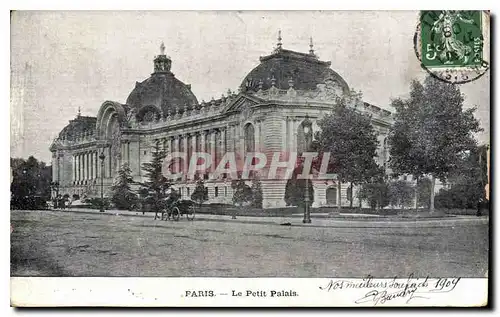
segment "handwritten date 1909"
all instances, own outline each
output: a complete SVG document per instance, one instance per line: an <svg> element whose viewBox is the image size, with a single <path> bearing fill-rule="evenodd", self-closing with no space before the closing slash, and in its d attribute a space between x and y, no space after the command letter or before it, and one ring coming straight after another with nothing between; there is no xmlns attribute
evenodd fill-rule
<svg viewBox="0 0 500 317"><path fill-rule="evenodd" d="M361 281L357 280L330 280L328 285L318 287L324 291L338 291L351 289L368 290L363 296L355 301L356 304L368 303L370 302L375 305L384 303L397 298L406 299L406 305L415 298L428 299L431 294L449 292L453 291L461 278L439 278L433 279L428 277L424 278L417 278L411 273L407 279L400 279L396 278L390 279L375 279L371 276L366 277Z"/></svg>

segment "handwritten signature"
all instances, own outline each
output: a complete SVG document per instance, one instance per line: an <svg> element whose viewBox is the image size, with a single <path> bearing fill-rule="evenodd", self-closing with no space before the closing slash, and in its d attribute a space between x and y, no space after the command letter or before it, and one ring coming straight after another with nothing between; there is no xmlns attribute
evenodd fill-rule
<svg viewBox="0 0 500 317"><path fill-rule="evenodd" d="M361 298L355 301L356 304L366 303L372 301L375 305L379 304L383 304L387 301L392 300L396 298L403 298L408 297L406 304L410 303L411 300L417 298L426 299L430 299L427 297L415 295L417 288L408 288L406 289L389 293L387 290L380 291L376 290L371 290Z"/></svg>
<svg viewBox="0 0 500 317"><path fill-rule="evenodd" d="M405 298L406 305L415 299L429 299L432 294L450 292L454 290L461 278L440 278L432 279L428 277L424 278L418 278L411 274L405 279L400 279L396 278L390 279L374 279L371 275L361 280L330 280L327 285L318 287L325 292L349 290L359 290L368 289L368 292L358 299L354 301L357 304L367 303L372 302L374 305L387 303L385 302L399 298Z"/></svg>

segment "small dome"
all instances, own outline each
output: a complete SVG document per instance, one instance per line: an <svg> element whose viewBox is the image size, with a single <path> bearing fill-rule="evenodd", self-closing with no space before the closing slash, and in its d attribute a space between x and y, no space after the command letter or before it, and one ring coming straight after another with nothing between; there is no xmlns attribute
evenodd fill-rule
<svg viewBox="0 0 500 317"><path fill-rule="evenodd" d="M161 55L155 58L155 72L147 79L140 83L138 81L126 101L126 105L135 110L140 118L142 110L151 109L151 105L166 115L167 112L178 109L183 109L198 104L197 98L191 91L191 87L178 80L170 70L170 59L165 55Z"/></svg>
<svg viewBox="0 0 500 317"><path fill-rule="evenodd" d="M316 89L317 85L324 83L328 80L332 80L340 85L344 92L348 92L349 88L347 84L341 76L330 68L331 63L327 62L321 61L312 53L307 54L278 48L273 54L260 58L261 63L256 67L246 76L241 85L242 91L257 91L260 87L264 90L268 89L274 84L277 89L288 89L292 83L294 89L301 90L312 90Z"/></svg>
<svg viewBox="0 0 500 317"><path fill-rule="evenodd" d="M58 139L64 139L69 141L73 141L80 137L84 135L94 134L96 127L96 123L97 119L96 117L84 116L78 115L74 120L70 120L69 124L62 129L58 136Z"/></svg>

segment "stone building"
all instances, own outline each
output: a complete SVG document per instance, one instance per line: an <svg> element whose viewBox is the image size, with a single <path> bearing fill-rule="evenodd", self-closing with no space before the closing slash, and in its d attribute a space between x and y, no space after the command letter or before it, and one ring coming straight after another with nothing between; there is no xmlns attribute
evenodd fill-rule
<svg viewBox="0 0 500 317"><path fill-rule="evenodd" d="M168 152L179 151L190 154L194 151L208 152L218 160L227 152L232 151L241 156L248 152L261 151L266 153L279 152L302 152L305 145L303 123L306 117L312 122L312 130L317 131L317 119L330 112L338 97L350 92L349 86L339 74L330 68L330 62L320 60L313 50L312 39L308 54L284 49L279 37L277 45L270 55L260 57L260 63L245 76L237 92L228 91L219 98L200 102L191 90L191 86L177 79L171 71L172 61L164 52L163 43L160 54L154 58L154 70L150 77L136 84L124 103L106 100L101 106L96 118L78 115L63 129L50 147L52 154L53 179L60 182L60 194L98 196L100 192L101 164L99 158L100 152L104 153L104 187L106 193L122 163L128 163L136 181L141 181L144 173L141 169L142 164L151 160L151 155L154 145L158 144ZM358 100L351 103L357 110L370 116L379 137L380 146L378 155L379 163L384 165L387 159L386 138L392 119L391 112ZM346 198L347 184L338 184L333 180L314 181L314 206L337 205L337 190L341 191L343 204L350 204ZM263 193L263 204L265 208L282 207L286 180L269 180L261 178ZM214 180L209 178L205 181L209 194L209 202L231 202L232 195L231 180L227 177ZM175 185L185 197L189 197L195 186L195 181L184 179L176 180Z"/></svg>

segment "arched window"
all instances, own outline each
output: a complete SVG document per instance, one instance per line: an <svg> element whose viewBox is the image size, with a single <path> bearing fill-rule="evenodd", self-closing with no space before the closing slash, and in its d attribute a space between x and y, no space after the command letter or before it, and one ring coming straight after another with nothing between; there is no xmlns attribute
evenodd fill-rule
<svg viewBox="0 0 500 317"><path fill-rule="evenodd" d="M246 153L251 152L255 152L255 131L253 126L251 123L247 123L249 124L245 125L244 132L245 152Z"/></svg>
<svg viewBox="0 0 500 317"><path fill-rule="evenodd" d="M327 205L334 206L338 205L337 204L337 188L335 187L328 187L326 190L326 201Z"/></svg>
<svg viewBox="0 0 500 317"><path fill-rule="evenodd" d="M297 133L297 152L299 155L304 152L308 152L306 141L306 137L308 137L308 142L311 143L313 139L312 123L307 116L306 116L305 120L299 125ZM308 145L311 146L311 144Z"/></svg>
<svg viewBox="0 0 500 317"><path fill-rule="evenodd" d="M155 113L152 111L148 111L144 114L143 119L143 121L146 122L151 122L155 121Z"/></svg>

